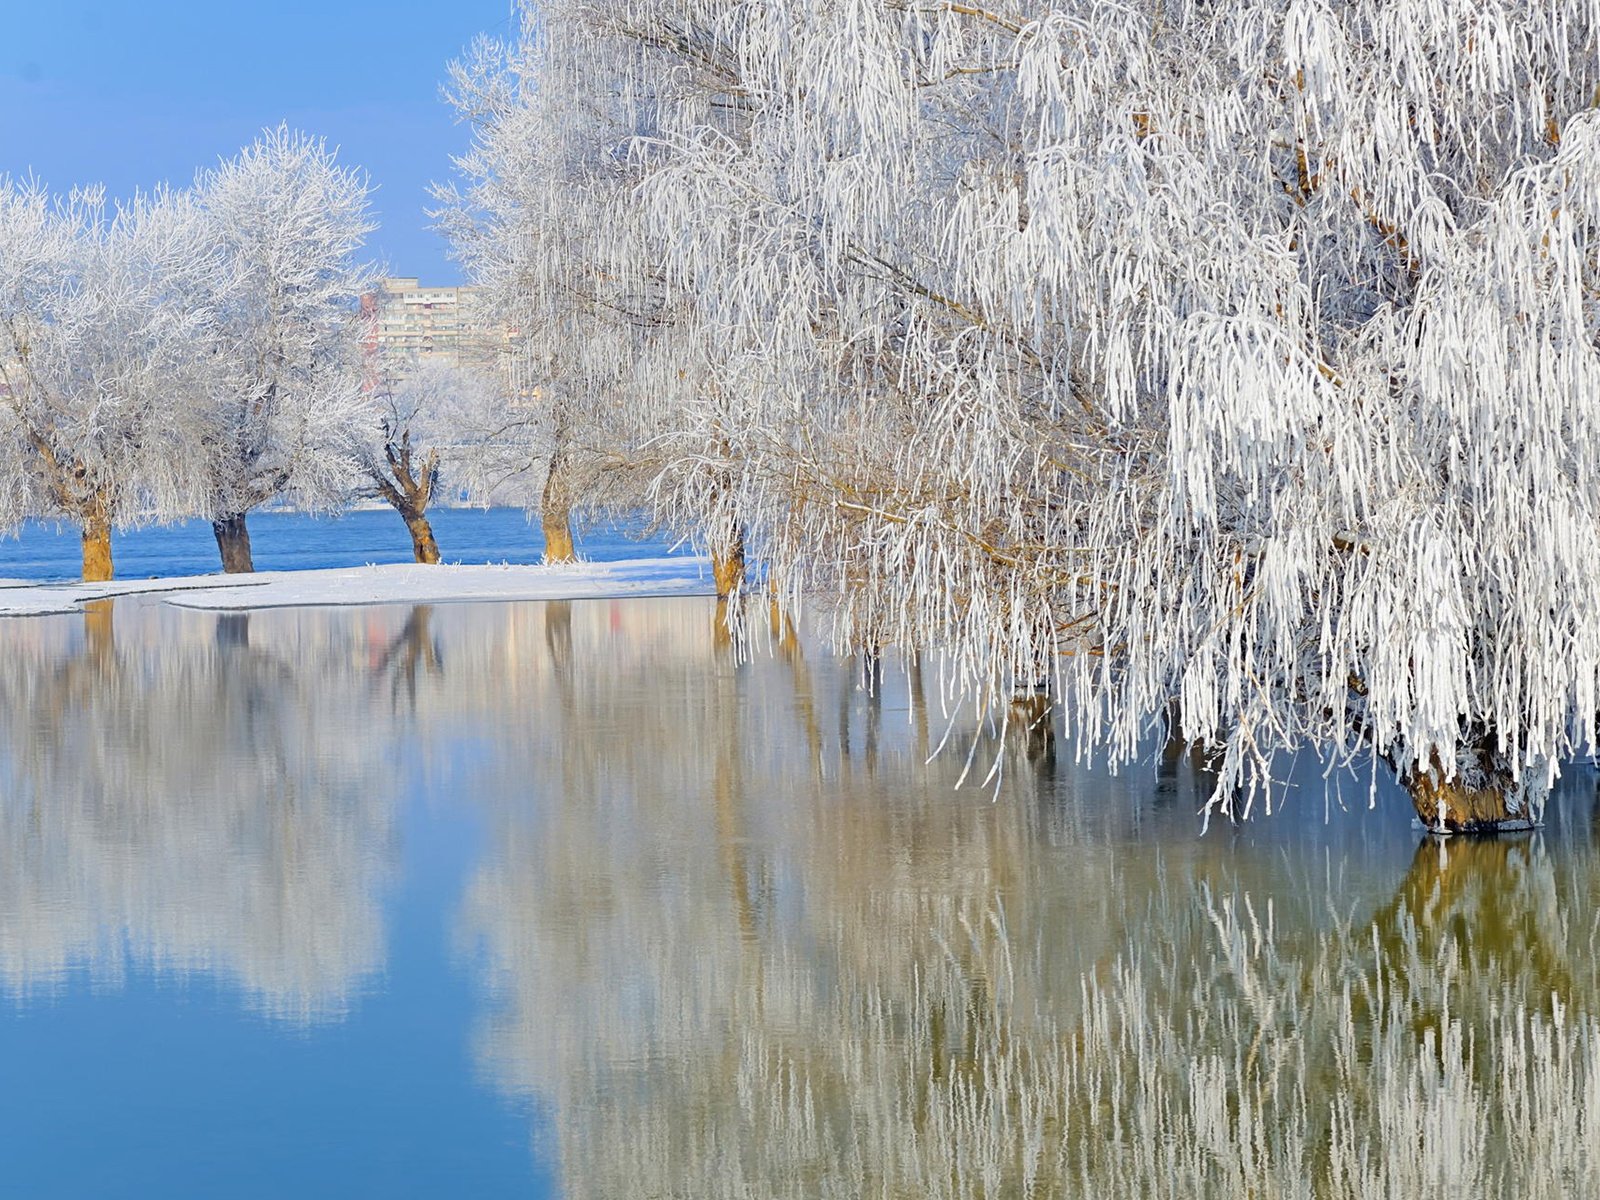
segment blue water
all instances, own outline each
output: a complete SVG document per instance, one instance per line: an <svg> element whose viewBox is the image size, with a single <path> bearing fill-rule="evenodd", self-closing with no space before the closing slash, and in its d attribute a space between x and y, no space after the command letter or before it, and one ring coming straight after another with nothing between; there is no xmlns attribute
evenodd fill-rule
<svg viewBox="0 0 1600 1200"><path fill-rule="evenodd" d="M481 831L468 811L429 812L425 787L415 786L403 815L399 886L385 900L387 962L343 1017L299 1025L248 1011L236 989L203 972L176 976L149 963L137 963L116 987L95 983L82 965L59 984L56 994L19 1004L0 1023L0 1195L38 1200L205 1197L542 1197L557 1194L549 1169L533 1155L530 1106L497 1095L472 1066L471 1015L478 1002L445 920L481 850Z"/></svg>
<svg viewBox="0 0 1600 1200"><path fill-rule="evenodd" d="M289 570L410 562L413 558L409 536L400 518L388 509L356 511L331 518L291 512L258 512L247 518L256 570ZM526 564L539 562L544 550L542 532L520 509L444 508L428 514L445 562ZM208 521L193 520L117 532L113 536L113 558L117 578L167 577L209 573L220 570L217 547ZM32 521L10 536L0 537L0 578L54 580L78 578L81 568L81 543L76 528ZM671 553L671 542L661 537L641 538L642 524L622 522L578 529L579 554L597 562Z"/></svg>

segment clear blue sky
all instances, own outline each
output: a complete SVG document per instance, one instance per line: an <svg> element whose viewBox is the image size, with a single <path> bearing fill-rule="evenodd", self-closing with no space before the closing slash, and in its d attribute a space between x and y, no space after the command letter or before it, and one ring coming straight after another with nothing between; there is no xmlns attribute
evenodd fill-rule
<svg viewBox="0 0 1600 1200"><path fill-rule="evenodd" d="M448 60L459 56L479 32L501 37L509 30L507 0L19 0L0 0L0 174L35 175L55 190L100 181L116 196L163 181L185 185L197 170L235 152L264 127L284 121L339 146L341 161L366 169L377 188L373 199L381 225L371 248L395 273L443 283L458 282L459 273L424 214L429 182L451 177L450 155L465 148L468 135L438 94Z"/></svg>

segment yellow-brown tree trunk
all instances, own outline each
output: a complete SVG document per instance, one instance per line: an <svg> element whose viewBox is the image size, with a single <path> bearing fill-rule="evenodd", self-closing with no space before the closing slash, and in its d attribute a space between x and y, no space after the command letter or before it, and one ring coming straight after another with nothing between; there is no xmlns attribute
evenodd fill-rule
<svg viewBox="0 0 1600 1200"><path fill-rule="evenodd" d="M439 564L440 554L430 523L424 514L419 512L403 516L412 540L415 562L422 564Z"/></svg>
<svg viewBox="0 0 1600 1200"><path fill-rule="evenodd" d="M548 563L566 563L576 561L575 543L571 529L570 511L553 512L546 506L541 513L541 525L545 542L544 561Z"/></svg>
<svg viewBox="0 0 1600 1200"><path fill-rule="evenodd" d="M541 525L545 541L544 561L548 563L563 563L576 561L576 554L571 525L572 495L570 472L563 431L558 430L555 448L552 452L541 497Z"/></svg>
<svg viewBox="0 0 1600 1200"><path fill-rule="evenodd" d="M82 579L87 582L107 581L112 579L114 573L111 540L111 525L109 516L103 504L95 502L82 526Z"/></svg>
<svg viewBox="0 0 1600 1200"><path fill-rule="evenodd" d="M1428 829L1444 833L1485 833L1530 829L1533 824L1528 813L1511 811L1508 801L1514 781L1502 773L1486 772L1486 786L1468 786L1458 773L1454 779L1446 779L1443 766L1436 755L1429 771L1414 774L1404 782L1419 819Z"/></svg>
<svg viewBox="0 0 1600 1200"><path fill-rule="evenodd" d="M746 560L743 530L736 526L726 546L712 548L712 568L716 594L719 599L727 599L742 589L746 573Z"/></svg>

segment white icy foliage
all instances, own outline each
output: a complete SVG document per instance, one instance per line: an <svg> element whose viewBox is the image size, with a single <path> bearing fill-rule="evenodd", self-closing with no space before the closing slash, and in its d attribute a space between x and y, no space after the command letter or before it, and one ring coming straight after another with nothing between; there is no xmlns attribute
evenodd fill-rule
<svg viewBox="0 0 1600 1200"><path fill-rule="evenodd" d="M376 270L358 255L373 228L365 176L340 164L322 140L281 127L267 132L233 158L198 176L194 190L207 222L207 233L228 266L228 275L211 299L215 316L209 333L214 375L198 407L207 445L205 514L215 519L241 514L286 492L308 505L330 504L343 496L351 475L351 434L368 426L372 415L363 364L364 325L358 303L376 282Z"/></svg>
<svg viewBox="0 0 1600 1200"><path fill-rule="evenodd" d="M96 189L53 198L41 185L0 179L0 444L11 464L0 478L0 529L28 515L55 517L91 529L193 515L232 517L287 492L307 503L329 503L345 495L353 472L352 440L373 412L363 375L363 323L357 306L374 273L356 257L370 224L364 178L338 164L320 141L279 128L182 191L161 190L112 207Z"/></svg>
<svg viewBox="0 0 1600 1200"><path fill-rule="evenodd" d="M431 464L445 497L483 502L503 493L507 474L515 474L521 465L521 446L509 437L505 397L497 382L484 372L440 362L424 362L402 376L382 370L370 382L369 402L371 414L353 441L355 459L370 480L392 479L401 453L409 454L414 462L409 468L418 478L425 464Z"/></svg>
<svg viewBox="0 0 1600 1200"><path fill-rule="evenodd" d="M162 191L110 209L99 191L77 192L55 201L39 186L0 179L0 443L9 462L0 485L0 528L28 514L53 517L79 524L169 518L191 509L194 499L185 404L204 369L193 348L210 315L194 298L215 286L220 268L201 233L201 220L190 196Z"/></svg>
<svg viewBox="0 0 1600 1200"><path fill-rule="evenodd" d="M580 505L638 504L641 485L666 473L706 476L660 440L678 430L672 398L692 390L705 371L695 346L679 329L686 304L664 285L643 213L632 199L642 142L657 131L658 85L643 68L640 50L624 46L620 61L594 57L582 27L547 20L526 9L520 38L511 44L482 40L451 71L451 103L474 128L472 147L455 164L466 186L439 189L439 224L484 300L486 312L509 331L519 394L498 432L499 453L486 455L484 476L514 484L523 473L565 472L572 501Z"/></svg>
<svg viewBox="0 0 1600 1200"><path fill-rule="evenodd" d="M515 81L483 109L479 164L529 221L481 226L465 257L480 279L582 280L594 303L574 304L545 282L527 289L527 335L551 348L551 387L591 398L624 389L638 429L657 430L659 500L677 520L740 521L789 602L829 605L841 643L933 645L954 651L958 685L977 693L1050 675L1079 744L1124 762L1155 721L1224 751L1221 796L1263 773L1272 751L1309 746L1339 762L1370 748L1406 774L1492 762L1535 804L1560 762L1593 749L1600 669L1600 441L1596 437L1596 237L1600 211L1600 2L1479 0L1148 0L973 4L830 0L772 6L722 0L550 0L493 69L468 63L465 77ZM713 492L679 486L712 466Z"/></svg>

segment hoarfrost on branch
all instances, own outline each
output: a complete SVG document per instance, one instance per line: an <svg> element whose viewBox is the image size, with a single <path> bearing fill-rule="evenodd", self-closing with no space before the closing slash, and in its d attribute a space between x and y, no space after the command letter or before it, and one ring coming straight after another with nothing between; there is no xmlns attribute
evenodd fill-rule
<svg viewBox="0 0 1600 1200"><path fill-rule="evenodd" d="M526 10L520 35L457 64L454 94L477 134L443 218L467 264L526 332L575 435L646 470L661 517L696 531L739 530L787 603L825 604L841 644L939 647L954 656L953 684L978 694L1048 678L1079 744L1127 761L1154 721L1220 751L1225 803L1279 751L1309 745L1339 763L1372 749L1408 779L1500 788L1511 808L1536 803L1560 762L1593 749L1600 668L1600 440L1596 436L1596 222L1600 220L1599 5L1593 0L1266 0L972 4L829 0L799 7L710 0L554 0Z"/></svg>

